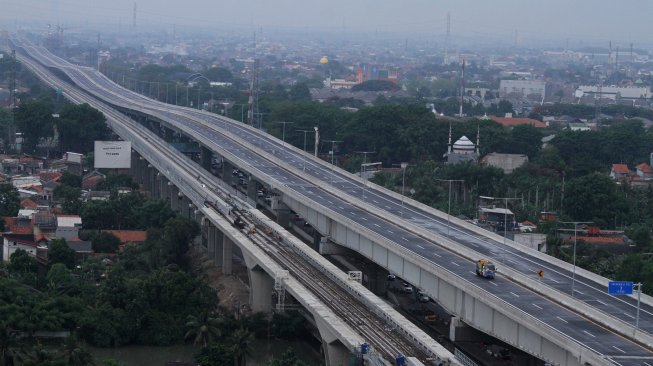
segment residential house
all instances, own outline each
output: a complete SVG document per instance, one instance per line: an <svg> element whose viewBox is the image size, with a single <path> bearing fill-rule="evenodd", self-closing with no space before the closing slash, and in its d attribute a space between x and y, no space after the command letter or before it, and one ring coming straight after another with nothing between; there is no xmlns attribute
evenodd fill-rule
<svg viewBox="0 0 653 366"><path fill-rule="evenodd" d="M632 174L632 172L631 172L626 164L613 164L612 167L610 174L610 178L614 180L625 180L629 179Z"/></svg>
<svg viewBox="0 0 653 366"><path fill-rule="evenodd" d="M646 163L642 163L636 166L636 175L642 180L652 180L653 178L653 168L649 165Z"/></svg>
<svg viewBox="0 0 653 366"><path fill-rule="evenodd" d="M505 117L492 117L491 119L505 127L513 127L519 125L530 125L537 128L547 128L546 123L534 119L528 118L514 118L510 113Z"/></svg>

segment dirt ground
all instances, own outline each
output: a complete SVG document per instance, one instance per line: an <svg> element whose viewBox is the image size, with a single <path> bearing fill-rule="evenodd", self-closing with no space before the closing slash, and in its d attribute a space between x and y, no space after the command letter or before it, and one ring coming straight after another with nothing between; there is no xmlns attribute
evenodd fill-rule
<svg viewBox="0 0 653 366"><path fill-rule="evenodd" d="M208 259L205 250L201 247L193 246L188 253L194 268L198 268L206 276L210 286L218 291L219 308L226 312L235 312L240 307L241 313L249 310L248 306L249 300L249 289L246 283L241 280L242 272L234 264L234 270L232 275L223 275L220 268L215 265L213 261Z"/></svg>

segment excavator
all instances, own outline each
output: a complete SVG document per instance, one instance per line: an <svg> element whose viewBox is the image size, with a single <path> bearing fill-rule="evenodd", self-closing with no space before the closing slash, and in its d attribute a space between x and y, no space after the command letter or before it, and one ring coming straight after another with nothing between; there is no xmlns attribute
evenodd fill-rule
<svg viewBox="0 0 653 366"><path fill-rule="evenodd" d="M479 259L476 264L476 274L481 277L492 279L495 277L496 269L495 265L493 263L486 259Z"/></svg>

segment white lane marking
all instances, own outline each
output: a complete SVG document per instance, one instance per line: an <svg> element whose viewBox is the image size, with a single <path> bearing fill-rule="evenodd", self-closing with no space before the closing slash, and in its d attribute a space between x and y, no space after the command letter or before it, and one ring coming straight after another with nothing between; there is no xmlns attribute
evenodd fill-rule
<svg viewBox="0 0 653 366"><path fill-rule="evenodd" d="M363 217L361 217L361 220L367 221L367 218Z"/></svg>
<svg viewBox="0 0 653 366"><path fill-rule="evenodd" d="M328 203L332 205L333 205L333 202L329 200L327 200Z"/></svg>
<svg viewBox="0 0 653 366"><path fill-rule="evenodd" d="M636 319L634 318L636 317L629 314L625 313L623 314L633 319Z"/></svg>
<svg viewBox="0 0 653 366"><path fill-rule="evenodd" d="M552 278L549 278L550 281L557 283L558 283L560 282Z"/></svg>
<svg viewBox="0 0 653 366"><path fill-rule="evenodd" d="M341 210L344 210L344 207L343 206L339 206L337 207Z"/></svg>
<svg viewBox="0 0 653 366"><path fill-rule="evenodd" d="M438 258L443 257L441 255L436 253L431 253L434 255L438 257Z"/></svg>
<svg viewBox="0 0 653 366"><path fill-rule="evenodd" d="M477 274L475 272L471 271L469 271L469 273L473 274Z"/></svg>
<svg viewBox="0 0 653 366"><path fill-rule="evenodd" d="M451 263L457 266L461 266L455 262L452 261Z"/></svg>
<svg viewBox="0 0 653 366"><path fill-rule="evenodd" d="M583 330L583 332L589 335L594 338L596 337L596 336L589 332L585 330Z"/></svg>
<svg viewBox="0 0 653 366"><path fill-rule="evenodd" d="M474 243L469 243L473 246L476 247L478 247L478 245Z"/></svg>
<svg viewBox="0 0 653 366"><path fill-rule="evenodd" d="M557 316L557 318L566 323L568 323L568 321L564 319L559 316Z"/></svg>
<svg viewBox="0 0 653 366"><path fill-rule="evenodd" d="M423 246L419 245L416 246L421 249L425 249Z"/></svg>
<svg viewBox="0 0 653 366"><path fill-rule="evenodd" d="M385 205L386 210L387 209L390 209L391 207L387 205Z"/></svg>
<svg viewBox="0 0 653 366"><path fill-rule="evenodd" d="M379 225L375 223L373 225L380 228L380 225Z"/></svg>
<svg viewBox="0 0 653 366"><path fill-rule="evenodd" d="M537 308L541 310L544 309L542 307L534 303L532 305Z"/></svg>
<svg viewBox="0 0 653 366"><path fill-rule="evenodd" d="M356 215L356 213L352 211L352 212L349 213L354 216Z"/></svg>
<svg viewBox="0 0 653 366"><path fill-rule="evenodd" d="M618 347L613 345L612 347L623 353L627 353L626 352Z"/></svg>
<svg viewBox="0 0 653 366"><path fill-rule="evenodd" d="M650 366L652 365L646 362L642 362L646 365L649 366Z"/></svg>
<svg viewBox="0 0 653 366"><path fill-rule="evenodd" d="M493 281L490 281L490 285L491 284L495 286L498 286L498 284Z"/></svg>
<svg viewBox="0 0 653 366"><path fill-rule="evenodd" d="M394 232L390 230L387 230L388 233L393 234L394 234Z"/></svg>
<svg viewBox="0 0 653 366"><path fill-rule="evenodd" d="M405 241L409 241L410 240L404 237L401 238Z"/></svg>
<svg viewBox="0 0 653 366"><path fill-rule="evenodd" d="M519 295L514 293L515 292L511 292L509 293L516 297L521 297Z"/></svg>
<svg viewBox="0 0 653 366"><path fill-rule="evenodd" d="M608 305L602 301L597 299L596 301L601 304L605 306L606 305Z"/></svg>
<svg viewBox="0 0 653 366"><path fill-rule="evenodd" d="M578 290L573 290L576 292L582 295L584 295L584 293Z"/></svg>

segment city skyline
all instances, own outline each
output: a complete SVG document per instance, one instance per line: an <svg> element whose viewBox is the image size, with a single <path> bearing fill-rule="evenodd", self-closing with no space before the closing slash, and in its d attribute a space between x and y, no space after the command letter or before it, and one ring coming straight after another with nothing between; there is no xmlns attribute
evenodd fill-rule
<svg viewBox="0 0 653 366"><path fill-rule="evenodd" d="M367 0L352 2L337 0L326 2L291 0L278 0L273 2L262 0L222 0L218 1L194 0L162 6L159 0L115 0L110 3L93 0L80 1L76 0L25 0L6 2L0 15L2 28L10 28L25 22L48 24L111 26L125 30L133 27L135 5L136 27L164 26L214 28L240 28L293 31L317 31L343 34L366 32L389 34L446 34L448 12L451 16L451 37L491 37L517 43L548 39L575 41L611 41L624 44L631 42L648 43L648 14L653 13L653 3L645 0L628 0L621 2L579 0L573 2L558 0L541 1L525 0L502 0L500 4L473 0L451 1L410 0L406 3Z"/></svg>

